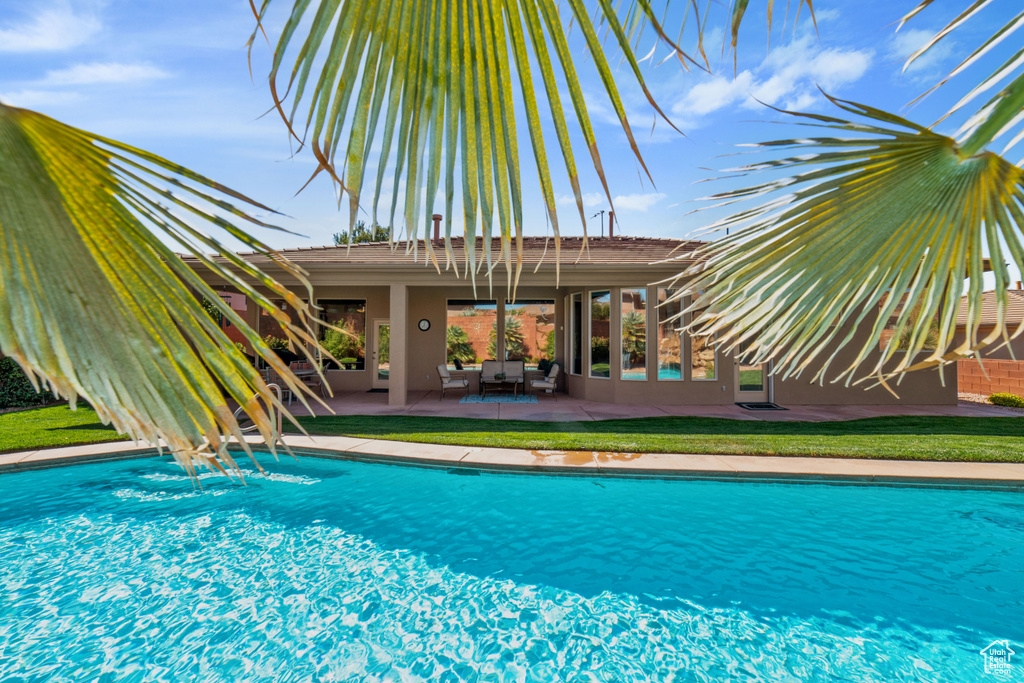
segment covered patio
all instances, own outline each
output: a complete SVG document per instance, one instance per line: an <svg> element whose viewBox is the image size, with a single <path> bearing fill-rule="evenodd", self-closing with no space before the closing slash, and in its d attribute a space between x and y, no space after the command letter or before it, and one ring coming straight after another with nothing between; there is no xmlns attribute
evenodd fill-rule
<svg viewBox="0 0 1024 683"><path fill-rule="evenodd" d="M1021 417L1020 413L1004 407L963 403L955 405L787 405L784 411L751 411L732 405L704 405L668 406L611 404L574 398L565 394L539 395L536 403L460 403L460 393L449 394L441 401L439 391L408 391L406 405L396 406L389 404L387 393L370 393L363 391L338 392L332 397L324 399L331 411L314 404L315 415L360 415L391 415L565 422L674 416L710 417L754 421L836 421L899 415L963 417ZM296 402L290 407L296 416L310 414L303 406Z"/></svg>

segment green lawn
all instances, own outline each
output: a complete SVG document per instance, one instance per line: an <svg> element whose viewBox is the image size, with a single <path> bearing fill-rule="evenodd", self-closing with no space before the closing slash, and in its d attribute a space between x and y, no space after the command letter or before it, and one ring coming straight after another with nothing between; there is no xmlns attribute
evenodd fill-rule
<svg viewBox="0 0 1024 683"><path fill-rule="evenodd" d="M582 450L624 452L664 452L851 457L899 459L1024 462L1024 418L890 417L838 422L765 422L692 417L647 418L590 422L536 422L402 416L337 416L299 419L311 434L340 435L416 442L554 450ZM93 410L83 405L74 413L65 406L55 406L0 415L0 452L119 440L115 431L100 424Z"/></svg>
<svg viewBox="0 0 1024 683"><path fill-rule="evenodd" d="M22 411L0 414L0 453L121 440L125 438L111 428L101 424L94 410L90 406L80 405L74 412L65 404Z"/></svg>
<svg viewBox="0 0 1024 683"><path fill-rule="evenodd" d="M837 422L763 422L694 417L641 418L590 422L539 422L400 416L330 416L298 419L311 434L336 435L431 443L560 450L582 450L624 452L662 452L849 457L897 459L1024 462L1024 418L889 417Z"/></svg>

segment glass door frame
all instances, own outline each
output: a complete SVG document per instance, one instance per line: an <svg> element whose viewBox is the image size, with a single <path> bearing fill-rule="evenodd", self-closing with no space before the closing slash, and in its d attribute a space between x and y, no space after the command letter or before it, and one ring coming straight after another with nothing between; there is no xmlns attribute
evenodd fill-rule
<svg viewBox="0 0 1024 683"><path fill-rule="evenodd" d="M381 379L379 357L380 331L382 327L386 327L390 328L390 319L372 319L372 326L371 369L372 370L371 379L372 388L377 389L388 389L390 380L386 377ZM388 337L390 342L390 333Z"/></svg>
<svg viewBox="0 0 1024 683"><path fill-rule="evenodd" d="M734 360L734 399L735 403L748 402L770 402L772 399L770 367L768 363L754 365L742 363L738 355ZM741 372L745 369L760 368L762 379L762 389L755 391L745 391L741 389Z"/></svg>

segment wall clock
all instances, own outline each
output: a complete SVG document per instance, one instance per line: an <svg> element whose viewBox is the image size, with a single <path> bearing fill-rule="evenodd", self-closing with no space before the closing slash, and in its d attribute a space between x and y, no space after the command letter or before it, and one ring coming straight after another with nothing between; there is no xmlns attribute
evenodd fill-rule
<svg viewBox="0 0 1024 683"><path fill-rule="evenodd" d="M422 319L418 322L418 326L421 331L427 331L430 327L430 321L426 319Z"/></svg>

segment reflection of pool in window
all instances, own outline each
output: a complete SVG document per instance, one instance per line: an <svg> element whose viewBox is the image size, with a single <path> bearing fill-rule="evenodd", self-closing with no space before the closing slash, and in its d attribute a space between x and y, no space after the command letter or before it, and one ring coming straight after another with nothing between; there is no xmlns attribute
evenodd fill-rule
<svg viewBox="0 0 1024 683"><path fill-rule="evenodd" d="M683 338L679 328L683 325L681 314L683 306L682 299L670 300L678 290L667 288L658 288L658 295L658 380L683 380Z"/></svg>
<svg viewBox="0 0 1024 683"><path fill-rule="evenodd" d="M645 289L622 289L620 294L621 298L621 347L622 361L621 378L627 380L646 380L647 317Z"/></svg>
<svg viewBox="0 0 1024 683"><path fill-rule="evenodd" d="M596 378L610 378L610 349L609 345L610 315L610 291L589 291L591 313L590 317L591 327L590 341L591 345L590 376Z"/></svg>

